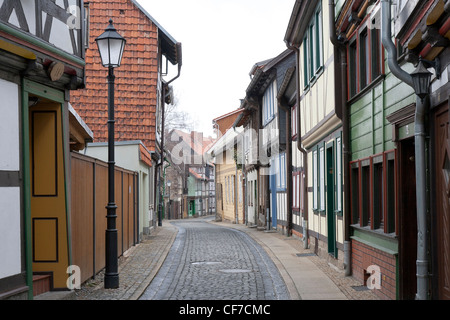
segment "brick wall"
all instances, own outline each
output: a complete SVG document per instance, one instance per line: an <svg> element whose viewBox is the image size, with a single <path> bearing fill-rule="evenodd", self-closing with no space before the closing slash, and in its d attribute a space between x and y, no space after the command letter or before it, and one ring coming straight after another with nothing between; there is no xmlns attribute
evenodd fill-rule
<svg viewBox="0 0 450 320"><path fill-rule="evenodd" d="M352 273L355 278L364 282L368 276L364 273L370 265L375 265L380 267L381 275L381 289L375 289L375 293L382 299L391 300L396 300L396 257L390 254L365 244L355 240L352 240Z"/></svg>
<svg viewBox="0 0 450 320"><path fill-rule="evenodd" d="M95 39L101 34L108 25L108 21L112 17L114 27L127 40L121 66L114 71L116 76L115 91L115 137L116 141L137 140L142 140L147 149L155 151L156 116L158 65L157 61L158 53L158 28L130 0L91 0L89 4L90 14L89 47L86 51L86 89L71 92L71 102L74 108L84 120L93 132L95 142L103 142L107 141L107 74L107 69L102 66Z"/></svg>

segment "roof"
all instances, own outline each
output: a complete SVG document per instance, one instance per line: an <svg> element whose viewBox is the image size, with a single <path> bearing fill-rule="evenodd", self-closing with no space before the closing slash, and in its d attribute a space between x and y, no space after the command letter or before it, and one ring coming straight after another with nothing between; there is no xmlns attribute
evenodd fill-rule
<svg viewBox="0 0 450 320"><path fill-rule="evenodd" d="M200 174L196 172L193 168L189 168L189 173L195 178L199 180L205 180L205 177L204 177Z"/></svg>
<svg viewBox="0 0 450 320"><path fill-rule="evenodd" d="M179 61L181 57L181 52L179 52L177 45L178 43L151 15L141 6L137 0L131 0L132 3L143 13L155 24L160 32L159 34L161 37L161 44L162 52L172 64L176 65Z"/></svg>
<svg viewBox="0 0 450 320"><path fill-rule="evenodd" d="M221 119L234 115L234 114L242 112L242 109L237 109L233 111L218 117L214 119L213 118L213 122L214 122Z"/></svg>
<svg viewBox="0 0 450 320"><path fill-rule="evenodd" d="M71 147L75 150L80 150L84 149L86 142L92 142L94 138L94 134L91 130L75 110L69 102L68 106L69 110L69 120Z"/></svg>
<svg viewBox="0 0 450 320"><path fill-rule="evenodd" d="M199 155L203 155L214 143L215 139L211 137L204 137L202 132L193 131L189 133L177 129L172 130L170 136L172 140L172 134L174 133L184 141L189 147L189 148L193 149L195 153Z"/></svg>
<svg viewBox="0 0 450 320"><path fill-rule="evenodd" d="M304 35L310 22L310 20L317 6L317 1L300 0L296 0L294 6L288 26L285 36L284 41L288 47L293 46L298 46L302 43Z"/></svg>
<svg viewBox="0 0 450 320"><path fill-rule="evenodd" d="M240 108L217 118L213 119L213 125L214 123L216 129L218 129L218 136L221 136L226 133L227 130L232 127L237 118L243 113L244 109Z"/></svg>
<svg viewBox="0 0 450 320"><path fill-rule="evenodd" d="M212 156L217 156L217 155L222 153L227 150L226 148L232 144L234 145L235 141L235 138L245 130L241 127L237 128L232 128L228 129L224 135L214 143L208 151L207 153L211 155Z"/></svg>

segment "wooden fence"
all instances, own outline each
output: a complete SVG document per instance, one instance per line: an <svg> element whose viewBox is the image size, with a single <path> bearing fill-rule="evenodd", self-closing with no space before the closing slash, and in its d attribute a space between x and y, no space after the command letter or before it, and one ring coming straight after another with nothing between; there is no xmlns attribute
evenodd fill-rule
<svg viewBox="0 0 450 320"><path fill-rule="evenodd" d="M106 206L108 202L108 164L102 161L76 153L71 153L71 226L72 264L79 266L81 270L81 283L94 276L105 267L105 231L107 227L106 212ZM119 256L138 242L138 173L115 167L115 200L117 207L116 227L118 231L118 252Z"/></svg>

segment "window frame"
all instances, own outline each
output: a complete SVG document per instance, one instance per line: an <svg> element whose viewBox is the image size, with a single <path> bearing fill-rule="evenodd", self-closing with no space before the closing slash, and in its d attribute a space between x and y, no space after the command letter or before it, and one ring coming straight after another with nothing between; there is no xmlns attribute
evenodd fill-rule
<svg viewBox="0 0 450 320"><path fill-rule="evenodd" d="M83 37L85 50L87 50L89 48L90 40L90 3L88 2L84 2L83 5L83 11L84 9L83 16L83 20L84 32Z"/></svg>
<svg viewBox="0 0 450 320"><path fill-rule="evenodd" d="M313 210L314 212L318 211L319 207L318 194L318 187L317 189L318 183L318 151L317 147L313 149L312 154L313 175L313 203Z"/></svg>
<svg viewBox="0 0 450 320"><path fill-rule="evenodd" d="M263 110L262 114L263 118L263 124L264 126L270 123L275 117L277 113L276 106L277 100L276 102L276 97L277 93L276 92L276 82L274 79L269 85L266 89L263 96L262 100Z"/></svg>
<svg viewBox="0 0 450 320"><path fill-rule="evenodd" d="M362 92L378 79L385 74L385 63L384 65L385 56L384 47L381 41L381 35L380 30L374 28L370 29L369 25L371 22L369 14L364 19L360 26L350 35L347 47L347 67L348 95L347 99L350 100ZM367 46L363 46L361 39L363 35L366 35L364 39L367 39ZM376 54L372 51L377 48L378 50ZM362 79L364 75L366 79Z"/></svg>
<svg viewBox="0 0 450 320"><path fill-rule="evenodd" d="M353 225L360 224L360 161L353 161L349 163L350 169L350 194L351 202L350 200L351 222Z"/></svg>
<svg viewBox="0 0 450 320"><path fill-rule="evenodd" d="M398 175L397 152L395 149L369 156L370 157L350 162L351 221L352 226L360 227L386 234L398 234ZM377 187L375 167L382 166L380 173L382 179ZM368 199L364 200L363 197L366 190L364 190L364 178L369 178L366 182L366 186L368 194ZM363 177L363 170L368 170L367 176ZM383 217L377 217L376 212L380 212ZM381 206L381 210L378 209L377 203ZM377 188L381 188L378 194L377 193ZM379 221L383 221L382 225Z"/></svg>
<svg viewBox="0 0 450 320"><path fill-rule="evenodd" d="M323 11L321 2L319 2L308 26L303 40L304 70L304 89L307 89L314 81L323 68L323 53L324 49L323 40Z"/></svg>
<svg viewBox="0 0 450 320"><path fill-rule="evenodd" d="M318 165L319 171L319 212L323 214L327 213L326 212L326 173L325 175L326 167L326 163L325 154L326 150L325 143L323 143L318 147L319 153Z"/></svg>
<svg viewBox="0 0 450 320"><path fill-rule="evenodd" d="M275 162L276 168L276 191L278 192L282 192L286 191L286 153L282 153L278 154L278 155Z"/></svg>
<svg viewBox="0 0 450 320"><path fill-rule="evenodd" d="M326 162L325 155L326 149L325 142L321 142L313 148L312 154L313 172L313 209L314 213L326 214L326 173L325 175L326 167Z"/></svg>

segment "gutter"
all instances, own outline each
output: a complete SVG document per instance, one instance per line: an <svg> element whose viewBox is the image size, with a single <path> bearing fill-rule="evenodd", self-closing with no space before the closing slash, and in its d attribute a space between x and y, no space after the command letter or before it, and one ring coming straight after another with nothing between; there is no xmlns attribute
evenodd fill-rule
<svg viewBox="0 0 450 320"><path fill-rule="evenodd" d="M426 158L425 147L426 143L425 138L426 137L425 122L426 111L429 105L430 98L428 94L423 100L417 96L416 102L415 125L415 155L416 177L417 218L417 258L416 262L417 270L417 287L416 300L427 300L429 291L427 251L428 245L427 225L426 224L427 217L426 192ZM397 61L397 53L396 48L392 40L391 23L391 15L390 0L381 0L382 12L382 42L388 53L389 68L395 76L413 88L412 77L408 73L401 69Z"/></svg>
<svg viewBox="0 0 450 320"><path fill-rule="evenodd" d="M347 53L345 44L336 36L335 15L335 0L329 0L329 17L330 39L335 48L335 51L338 51L340 59L340 79L335 78L335 83L341 82L340 87L341 91L340 96L340 101L335 101L336 105L335 110L339 105L341 113L336 110L336 114L341 115L343 138L343 172L344 194L344 215L345 219L344 228L344 267L346 276L350 276L352 272L351 263L351 250L350 227L351 220L350 203L350 174L349 165L351 150L350 152L349 133L349 120L347 104Z"/></svg>

